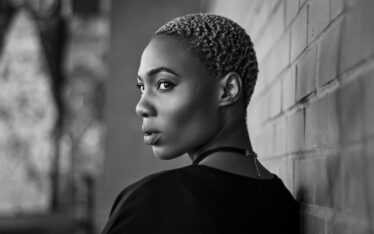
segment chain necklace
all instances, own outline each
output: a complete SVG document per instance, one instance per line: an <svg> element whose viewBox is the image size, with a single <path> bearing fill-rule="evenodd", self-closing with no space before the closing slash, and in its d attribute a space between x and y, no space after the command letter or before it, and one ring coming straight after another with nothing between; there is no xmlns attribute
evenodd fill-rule
<svg viewBox="0 0 374 234"><path fill-rule="evenodd" d="M254 164L257 176L260 177L261 175L258 165L257 154L254 152L247 149L237 148L238 147L223 146L225 147L220 147L214 148L210 150L206 151L197 157L196 158L193 162L192 164L194 165L198 165L201 161L211 154L217 152L231 152L239 154L244 156L248 158L252 158L253 160L253 164Z"/></svg>

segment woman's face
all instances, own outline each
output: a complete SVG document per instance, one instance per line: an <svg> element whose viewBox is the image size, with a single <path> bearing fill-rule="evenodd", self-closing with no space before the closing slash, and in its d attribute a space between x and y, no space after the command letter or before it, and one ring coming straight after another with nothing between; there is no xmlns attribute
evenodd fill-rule
<svg viewBox="0 0 374 234"><path fill-rule="evenodd" d="M144 139L145 143L152 146L153 151L156 156L162 159L170 159L188 152L193 152L213 138L219 129L220 123L218 112L219 106L218 97L217 82L214 78L209 77L205 67L198 58L184 47L183 43L167 36L158 36L150 42L143 52L138 73L138 86L142 93L139 101L136 107L136 112L143 120L142 130L144 134Z"/></svg>

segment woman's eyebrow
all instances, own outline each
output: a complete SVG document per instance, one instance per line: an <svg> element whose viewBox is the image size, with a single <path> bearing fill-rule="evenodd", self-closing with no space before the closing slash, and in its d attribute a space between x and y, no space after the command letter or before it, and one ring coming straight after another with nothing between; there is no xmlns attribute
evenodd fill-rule
<svg viewBox="0 0 374 234"><path fill-rule="evenodd" d="M165 72L173 74L175 76L179 77L179 74L178 74L171 69L166 67L157 67L159 68L155 68L147 72L147 76L152 76L156 74L161 72ZM142 79L138 74L137 76L141 81Z"/></svg>

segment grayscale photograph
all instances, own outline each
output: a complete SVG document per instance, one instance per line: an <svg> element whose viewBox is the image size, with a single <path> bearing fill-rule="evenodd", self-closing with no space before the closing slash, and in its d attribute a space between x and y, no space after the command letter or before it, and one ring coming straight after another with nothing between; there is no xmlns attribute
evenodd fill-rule
<svg viewBox="0 0 374 234"><path fill-rule="evenodd" d="M374 0L0 0L0 234L374 234Z"/></svg>

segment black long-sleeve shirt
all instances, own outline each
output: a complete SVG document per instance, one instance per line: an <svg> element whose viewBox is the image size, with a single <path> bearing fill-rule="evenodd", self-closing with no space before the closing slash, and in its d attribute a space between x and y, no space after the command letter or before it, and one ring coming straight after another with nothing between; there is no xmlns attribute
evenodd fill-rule
<svg viewBox="0 0 374 234"><path fill-rule="evenodd" d="M109 219L102 233L107 234L132 234L136 233L145 234L149 233L176 234L223 233L238 234L249 233L260 234L281 233L294 234L299 233L299 208L297 203L279 178L274 175L273 179L256 179L238 175L202 165L189 166L154 174L143 179L131 185L122 191L114 202Z"/></svg>

